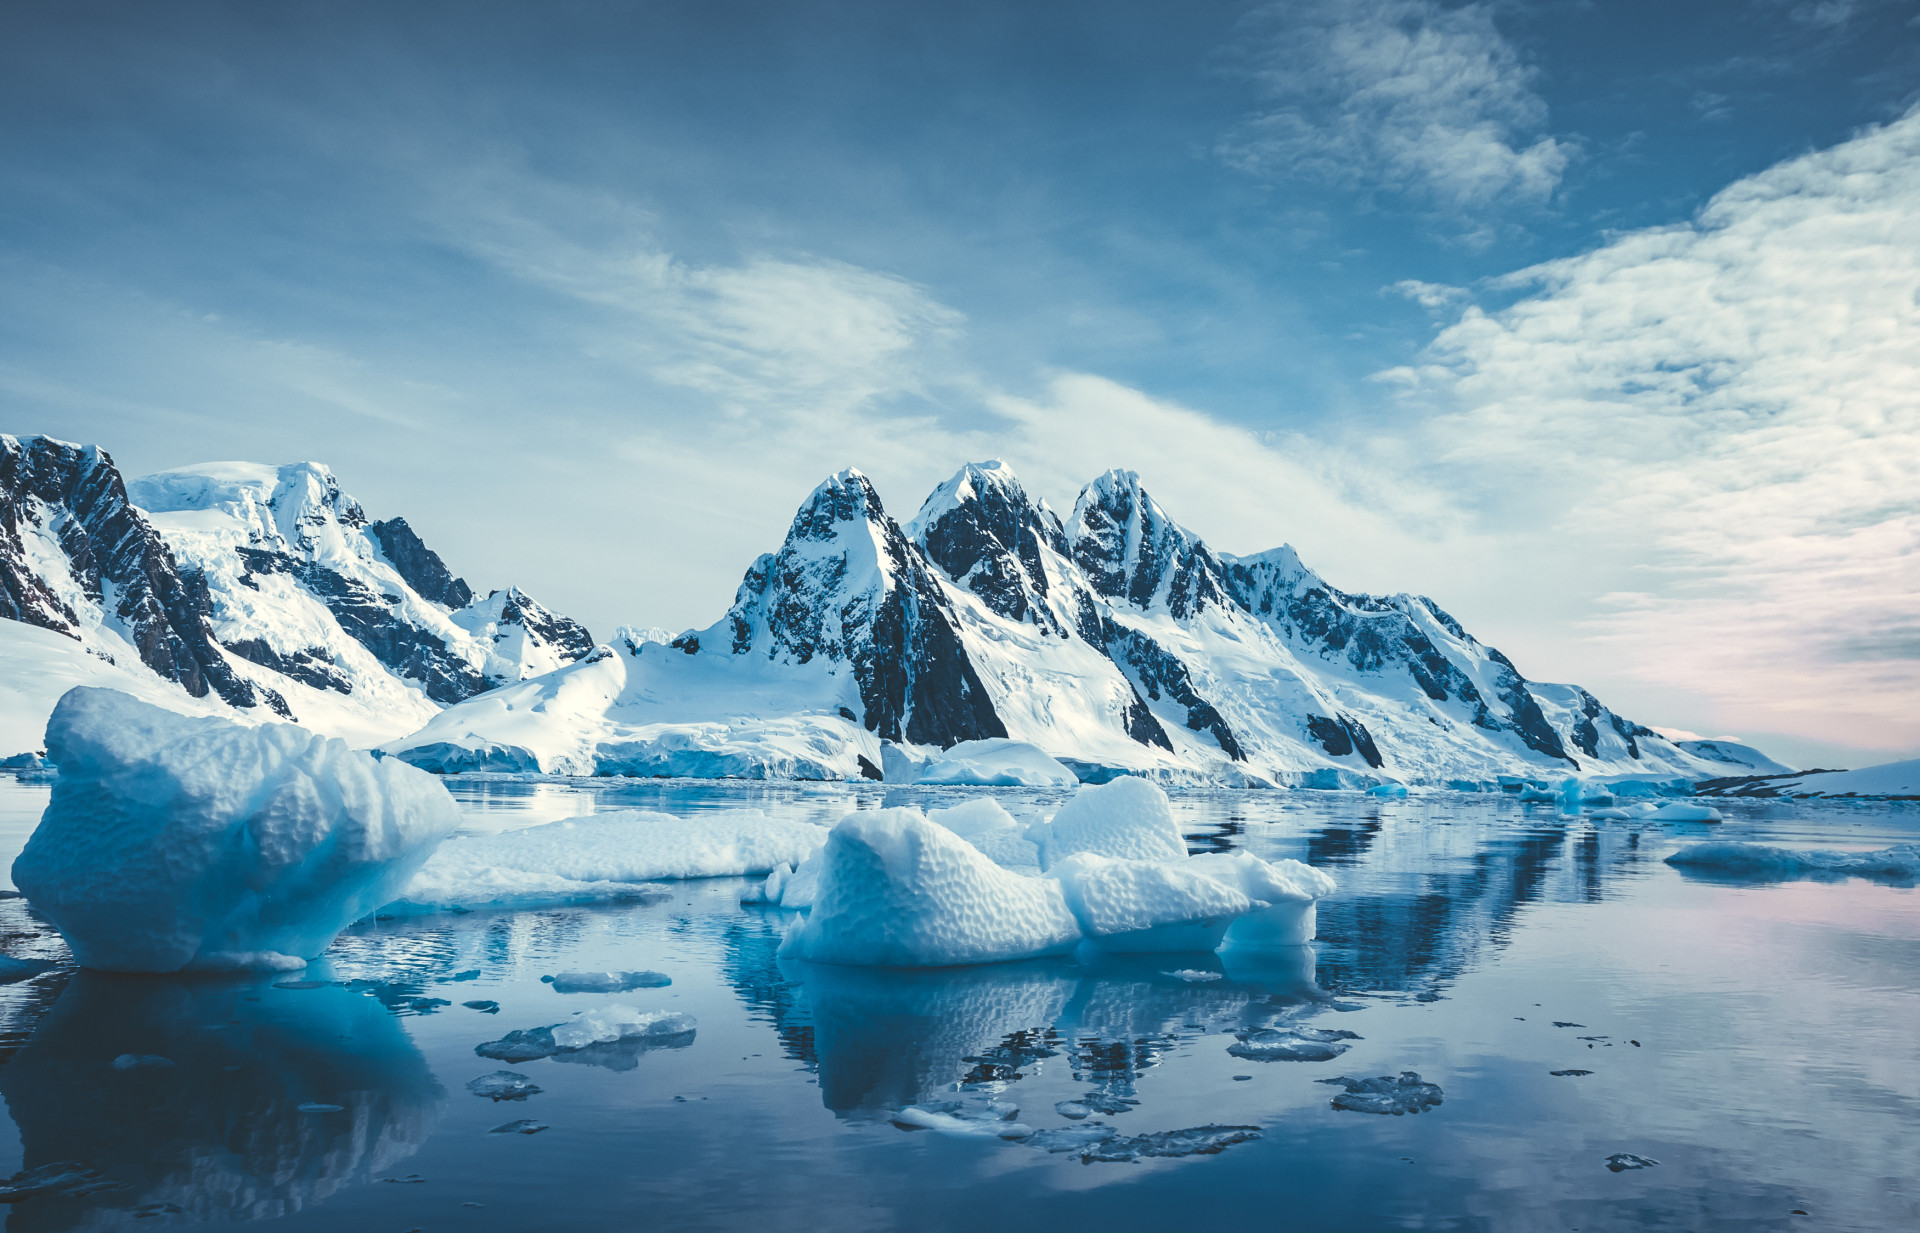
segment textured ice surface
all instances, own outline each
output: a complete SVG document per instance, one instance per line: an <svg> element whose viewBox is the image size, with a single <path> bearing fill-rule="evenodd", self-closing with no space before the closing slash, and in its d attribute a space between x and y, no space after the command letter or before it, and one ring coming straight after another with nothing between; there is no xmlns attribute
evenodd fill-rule
<svg viewBox="0 0 1920 1233"><path fill-rule="evenodd" d="M1089 940L1104 949L1120 952L1214 950L1234 918L1253 909L1253 902L1236 888L1195 869L1184 856L1178 861L1116 859L1082 850L1053 865L1047 876L1063 887L1067 904Z"/></svg>
<svg viewBox="0 0 1920 1233"><path fill-rule="evenodd" d="M1038 828L1042 867L1049 869L1077 852L1090 852L1105 856L1148 861L1181 861L1188 851L1163 789L1141 777L1125 776L1103 785L1083 784L1046 827Z"/></svg>
<svg viewBox="0 0 1920 1233"><path fill-rule="evenodd" d="M1362 1039L1357 1033L1344 1030L1295 1027L1291 1028L1265 1028L1239 1033L1235 1044L1228 1047L1227 1052L1234 1056L1257 1061L1301 1061L1314 1062L1331 1060L1345 1053L1352 1046L1349 1042Z"/></svg>
<svg viewBox="0 0 1920 1233"><path fill-rule="evenodd" d="M472 1080L465 1086L470 1093L496 1101L518 1100L538 1093L543 1090L526 1075L513 1071L501 1070Z"/></svg>
<svg viewBox="0 0 1920 1233"><path fill-rule="evenodd" d="M627 898L645 891L635 885L655 880L767 874L780 866L799 863L825 840L826 829L808 823L770 819L758 813L713 814L690 820L648 811L630 810L587 815L496 835L452 840L443 845L406 888L398 906L420 910L455 907L532 906Z"/></svg>
<svg viewBox="0 0 1920 1233"><path fill-rule="evenodd" d="M1145 1157L1181 1157L1216 1154L1231 1145L1261 1138L1258 1126L1207 1125L1199 1127L1114 1138L1090 1146L1082 1152L1082 1159L1089 1162L1128 1162Z"/></svg>
<svg viewBox="0 0 1920 1233"><path fill-rule="evenodd" d="M1346 1090L1331 1101L1333 1109L1400 1116L1433 1108L1443 1103L1443 1094L1439 1085L1423 1082L1418 1073L1409 1071L1399 1075L1362 1078L1343 1076L1318 1082L1343 1086Z"/></svg>
<svg viewBox="0 0 1920 1233"><path fill-rule="evenodd" d="M1000 738L988 738L959 743L939 754L918 771L916 782L925 785L964 785L1018 787L1070 787L1078 782L1073 773L1037 746L1027 742Z"/></svg>
<svg viewBox="0 0 1920 1233"><path fill-rule="evenodd" d="M791 929L781 947L781 956L825 963L909 967L983 963L1057 953L1073 948L1081 934L1058 881L1014 874L996 865L971 844L913 809L897 808L851 813L834 827L823 851L818 887L809 916Z"/></svg>
<svg viewBox="0 0 1920 1233"><path fill-rule="evenodd" d="M297 968L326 948L342 928L396 896L440 841L459 825L459 814L443 786L432 777L390 760L382 761L289 724L248 727L218 718L187 718L111 690L80 688L63 696L47 726L48 756L60 769L45 816L13 867L14 882L63 934L81 965L108 970L162 972L188 968Z"/></svg>
<svg viewBox="0 0 1920 1233"><path fill-rule="evenodd" d="M949 808L927 810L927 818L963 837L997 864L1007 868L1037 872L1039 867L1039 847L1025 836L1027 828L991 797L980 797Z"/></svg>
<svg viewBox="0 0 1920 1233"><path fill-rule="evenodd" d="M1858 876L1909 880L1920 877L1920 844L1907 844L1870 852L1850 852L1819 850L1798 850L1740 842L1713 842L1688 846L1666 858L1668 864L1706 872L1748 877L1782 879L1827 876Z"/></svg>
<svg viewBox="0 0 1920 1233"><path fill-rule="evenodd" d="M1224 941L1229 947L1274 948L1301 945L1314 939L1317 928L1316 901L1333 893L1338 885L1330 875L1294 860L1267 861L1239 850L1227 853L1209 853L1190 858L1185 865L1235 887L1253 901L1254 909L1236 919L1229 927Z"/></svg>
<svg viewBox="0 0 1920 1233"><path fill-rule="evenodd" d="M557 993L616 993L645 988L658 988L672 985L671 977L659 972L641 970L606 972L565 972L542 978Z"/></svg>

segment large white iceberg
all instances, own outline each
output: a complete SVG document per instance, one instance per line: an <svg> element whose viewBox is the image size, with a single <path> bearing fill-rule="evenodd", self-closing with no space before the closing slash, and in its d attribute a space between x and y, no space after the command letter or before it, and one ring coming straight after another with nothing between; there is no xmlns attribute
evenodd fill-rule
<svg viewBox="0 0 1920 1233"><path fill-rule="evenodd" d="M821 857L821 871L810 914L789 932L780 949L782 957L849 965L912 967L954 966L1024 958L1071 951L1082 935L1058 880L1025 876L1001 868L965 840L910 808L852 812L833 828Z"/></svg>
<svg viewBox="0 0 1920 1233"><path fill-rule="evenodd" d="M761 875L801 863L827 839L826 828L808 823L771 819L757 812L724 813L688 819L648 811L628 810L588 815L490 836L452 839L441 847L406 887L395 907L421 909L499 906L523 907L617 899L633 895L637 884L668 879Z"/></svg>
<svg viewBox="0 0 1920 1233"><path fill-rule="evenodd" d="M993 801L976 801L926 817L911 807L849 814L833 830L825 846L794 870L776 869L755 899L812 913L791 927L781 955L833 964L914 967L983 963L1064 952L1080 943L1111 952L1212 950L1226 941L1241 949L1297 947L1314 936L1315 901L1336 889L1331 877L1293 860L1270 862L1246 853L1189 857L1162 790L1145 780L1082 787L1052 823L1023 828Z"/></svg>
<svg viewBox="0 0 1920 1233"><path fill-rule="evenodd" d="M220 718L186 718L112 690L76 687L57 703L46 732L48 756L60 771L43 819L12 867L14 883L63 935L81 965L102 970L164 972L190 968L297 968L326 949L341 929L394 897L460 820L452 799L437 779L394 760L381 761L293 725L244 726Z"/></svg>

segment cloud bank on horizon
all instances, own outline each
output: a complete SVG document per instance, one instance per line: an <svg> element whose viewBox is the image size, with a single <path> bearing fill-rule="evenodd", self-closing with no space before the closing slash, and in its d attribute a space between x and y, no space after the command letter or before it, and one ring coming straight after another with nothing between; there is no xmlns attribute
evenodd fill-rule
<svg viewBox="0 0 1920 1233"><path fill-rule="evenodd" d="M159 34L126 9L125 45L48 20L0 64L10 128L0 201L27 223L0 245L0 429L100 440L134 473L224 455L323 458L380 514L404 513L468 575L509 574L591 624L705 625L816 480L852 462L905 507L966 460L1002 455L1058 506L1106 466L1136 468L1172 513L1230 553L1290 543L1339 586L1430 593L1541 678L1579 680L1635 719L1867 756L1920 751L1920 624L1920 394L1920 113L1898 105L1920 81L1870 64L1878 6L1755 7L1755 44L1666 17L1670 61L1643 67L1630 8L1605 29L1558 12L1394 0L1204 8L1177 22L1144 7L1100 28L1075 5L1051 22L988 5L976 30L884 14L842 38L753 5L760 27L622 26L597 5L549 19L555 63L520 62L498 15L423 53L417 16L359 9L298 56L218 2ZM228 67L189 86L179 59L134 56L143 37ZM1821 103L1793 110L1782 67L1823 72ZM638 86L589 48L598 39L658 70ZM920 22L945 37L938 58L916 50Z"/></svg>

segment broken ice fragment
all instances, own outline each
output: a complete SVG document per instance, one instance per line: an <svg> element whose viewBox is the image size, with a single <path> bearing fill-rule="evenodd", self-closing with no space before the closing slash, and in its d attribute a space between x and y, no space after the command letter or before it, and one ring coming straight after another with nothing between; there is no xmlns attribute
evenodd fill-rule
<svg viewBox="0 0 1920 1233"><path fill-rule="evenodd" d="M1658 1165L1659 1161L1630 1153L1616 1153L1606 1158L1606 1166L1610 1171L1617 1172L1641 1169Z"/></svg>
<svg viewBox="0 0 1920 1233"><path fill-rule="evenodd" d="M476 1046L475 1053L482 1057L514 1063L529 1061L550 1056L557 1051L551 1031L546 1027L512 1031L499 1039Z"/></svg>
<svg viewBox="0 0 1920 1233"><path fill-rule="evenodd" d="M564 972L551 976L542 976L542 982L550 984L557 993L618 993L644 988L657 988L671 985L671 978L663 973L642 970L619 972Z"/></svg>
<svg viewBox="0 0 1920 1233"><path fill-rule="evenodd" d="M1346 1042L1362 1039L1357 1033L1341 1030L1302 1028L1277 1029L1264 1028L1238 1034L1237 1042L1226 1049L1229 1054L1249 1060L1268 1061L1327 1061L1338 1057L1352 1047Z"/></svg>
<svg viewBox="0 0 1920 1233"><path fill-rule="evenodd" d="M1092 1111L1084 1104L1078 1101L1063 1100L1055 1104L1056 1113L1071 1120L1080 1121L1089 1116Z"/></svg>
<svg viewBox="0 0 1920 1233"><path fill-rule="evenodd" d="M1582 1069L1563 1069L1548 1072L1553 1076L1558 1077L1578 1077L1590 1075L1593 1071Z"/></svg>
<svg viewBox="0 0 1920 1233"><path fill-rule="evenodd" d="M1260 1127L1209 1125L1200 1127L1111 1139L1090 1147L1081 1154L1084 1162L1127 1162L1143 1157L1182 1157L1205 1154L1216 1154L1233 1144L1260 1138Z"/></svg>
<svg viewBox="0 0 1920 1233"><path fill-rule="evenodd" d="M526 1075L511 1071L501 1070L471 1080L466 1086L468 1091L475 1095L489 1098L495 1101L520 1100L543 1090Z"/></svg>
<svg viewBox="0 0 1920 1233"><path fill-rule="evenodd" d="M1033 1134L1032 1129L1016 1121L1010 1121L997 1117L968 1116L965 1110L945 1111L914 1106L908 1106L895 1113L890 1120L898 1128L914 1130L934 1130L973 1135L983 1135L1009 1139L1025 1139Z"/></svg>
<svg viewBox="0 0 1920 1233"><path fill-rule="evenodd" d="M1191 983L1197 983L1217 981L1223 978L1224 974L1220 972L1191 969L1178 969L1161 973L1163 975Z"/></svg>
<svg viewBox="0 0 1920 1233"><path fill-rule="evenodd" d="M519 1119L493 1128L487 1133L494 1134L511 1134L515 1133L526 1135L536 1134L549 1128L548 1124L532 1119Z"/></svg>
<svg viewBox="0 0 1920 1233"><path fill-rule="evenodd" d="M1585 1027L1586 1025L1578 1023L1563 1021L1553 1021L1552 1025L1557 1028L1574 1028Z"/></svg>
<svg viewBox="0 0 1920 1233"><path fill-rule="evenodd" d="M1437 1085L1421 1081L1418 1073L1408 1071L1396 1077L1357 1078L1345 1076L1317 1081L1344 1086L1346 1090L1332 1099L1332 1108L1339 1110L1396 1115L1421 1112L1444 1103L1442 1089Z"/></svg>
<svg viewBox="0 0 1920 1233"><path fill-rule="evenodd" d="M499 1005L497 1001L484 999L466 1001L462 1003L463 1007L486 1013L498 1013Z"/></svg>

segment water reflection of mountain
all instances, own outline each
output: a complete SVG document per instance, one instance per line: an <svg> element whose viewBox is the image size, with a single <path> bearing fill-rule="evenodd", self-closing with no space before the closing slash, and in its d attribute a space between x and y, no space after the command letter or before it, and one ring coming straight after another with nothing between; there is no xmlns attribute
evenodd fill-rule
<svg viewBox="0 0 1920 1233"><path fill-rule="evenodd" d="M1518 915L1529 905L1542 902L1594 902L1607 894L1607 883L1645 864L1636 831L1548 815L1489 820L1484 813L1433 816L1433 811L1409 812L1403 817L1373 815L1332 823L1307 836L1305 858L1339 877L1341 892L1318 907L1319 979L1329 989L1424 991L1439 989L1510 939Z"/></svg>
<svg viewBox="0 0 1920 1233"><path fill-rule="evenodd" d="M22 1139L25 1167L76 1160L100 1170L120 1187L77 1198L39 1197L15 1207L6 1227L17 1232L118 1227L141 1209L178 1219L243 1220L283 1216L322 1201L345 1185L370 1180L414 1152L432 1130L444 1100L443 1091L393 1015L380 1001L340 987L279 991L263 980L115 977L77 973L24 1046L0 1071L0 1090ZM172 1064L115 1069L113 1059L127 1054L168 1059Z"/></svg>

